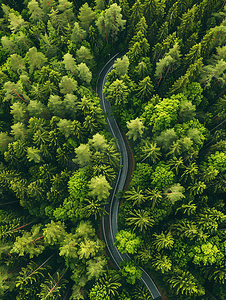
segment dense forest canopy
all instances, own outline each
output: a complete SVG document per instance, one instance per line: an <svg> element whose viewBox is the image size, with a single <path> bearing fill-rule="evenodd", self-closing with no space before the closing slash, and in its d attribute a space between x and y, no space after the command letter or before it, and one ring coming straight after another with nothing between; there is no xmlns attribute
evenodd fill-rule
<svg viewBox="0 0 226 300"><path fill-rule="evenodd" d="M226 7L224 1L214 0L193 1L189 0L110 0L80 1L54 0L8 1L7 5L0 0L0 186L0 278L0 298L21 300L52 299L128 300L153 299L146 287L139 284L142 266L151 275L165 299L226 300L226 143L226 95ZM100 231L101 217L106 214L105 205L109 203L109 196L120 169L120 156L116 141L107 130L106 116L101 109L100 100L95 91L98 74L106 62L115 54L125 50L126 54L115 61L113 68L108 74L103 92L111 105L112 113L128 137L135 161L134 169L128 189L119 193L121 204L118 217L119 230L116 236L115 244L122 253L130 253L132 260L123 262L119 271L109 261Z"/></svg>

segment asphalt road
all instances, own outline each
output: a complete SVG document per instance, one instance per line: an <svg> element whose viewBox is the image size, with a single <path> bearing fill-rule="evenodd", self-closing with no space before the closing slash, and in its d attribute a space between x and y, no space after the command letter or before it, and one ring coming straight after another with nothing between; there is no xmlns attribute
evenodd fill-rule
<svg viewBox="0 0 226 300"><path fill-rule="evenodd" d="M120 270L120 262L124 260L130 260L131 258L126 254L122 254L118 251L117 247L113 246L115 240L115 236L117 232L117 219L119 207L119 198L114 196L116 194L124 189L125 184L128 174L128 170L129 160L126 145L126 141L114 117L110 116L111 112L111 107L109 102L105 98L103 94L103 89L106 82L106 78L108 73L112 70L115 59L123 56L127 51L125 51L115 55L115 56L111 58L103 68L100 73L97 82L97 86L96 90L101 100L100 102L103 110L107 115L106 122L107 120L107 127L112 136L117 138L117 145L121 154L121 158L120 163L123 166L120 170L115 183L111 191L109 205L106 206L106 209L109 213L109 215L103 217L102 222L102 230L104 239L107 247L108 253L111 258L111 260L116 267ZM158 289L152 279L147 273L146 271L142 269L143 273L141 279L141 283L145 284L151 294L153 299L158 300L162 299L161 295Z"/></svg>

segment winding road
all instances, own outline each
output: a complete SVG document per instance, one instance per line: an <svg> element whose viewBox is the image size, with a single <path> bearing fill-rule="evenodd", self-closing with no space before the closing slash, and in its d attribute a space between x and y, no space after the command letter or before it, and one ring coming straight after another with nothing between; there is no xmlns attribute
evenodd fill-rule
<svg viewBox="0 0 226 300"><path fill-rule="evenodd" d="M106 122L107 120L107 127L112 137L117 137L117 145L121 155L120 163L122 167L119 172L117 178L110 195L110 199L109 203L106 208L109 214L103 217L102 222L102 230L104 239L110 256L112 261L117 268L120 269L120 262L124 260L130 260L131 258L126 254L122 254L118 251L117 247L113 246L115 241L115 237L117 232L117 219L119 207L119 198L114 196L116 194L124 189L128 174L129 160L129 156L127 150L126 144L126 140L121 131L114 117L110 116L111 112L111 107L109 103L105 98L103 94L103 89L106 82L106 78L108 73L112 70L114 62L116 59L121 57L127 52L125 51L117 54L109 60L100 72L97 82L97 88L96 90L101 100L100 102L103 110L107 115ZM151 294L152 298L156 300L161 300L162 298L160 293L158 289L153 281L146 271L142 269L143 273L141 278L141 282L146 285Z"/></svg>

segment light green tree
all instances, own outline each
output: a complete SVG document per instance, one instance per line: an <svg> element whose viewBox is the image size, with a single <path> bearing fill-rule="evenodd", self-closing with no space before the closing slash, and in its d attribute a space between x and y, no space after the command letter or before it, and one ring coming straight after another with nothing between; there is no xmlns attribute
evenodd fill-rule
<svg viewBox="0 0 226 300"><path fill-rule="evenodd" d="M29 116L35 117L39 118L40 117L44 117L42 116L48 115L48 110L46 106L42 103L40 101L34 100L30 100L30 101L27 107L28 113L29 111Z"/></svg>
<svg viewBox="0 0 226 300"><path fill-rule="evenodd" d="M59 221L58 222L54 222L52 219L51 222L46 224L44 229L43 230L44 240L50 245L60 244L64 240L66 233L65 228L66 228L64 224Z"/></svg>
<svg viewBox="0 0 226 300"><path fill-rule="evenodd" d="M40 150L39 150L34 147L28 147L27 150L27 157L29 161L34 161L36 163L40 163L42 159L40 155Z"/></svg>
<svg viewBox="0 0 226 300"><path fill-rule="evenodd" d="M135 120L127 121L127 127L129 131L128 130L127 135L129 138L130 140L132 137L133 141L136 141L137 139L142 137L143 131L145 127L144 126L142 120L137 117Z"/></svg>
<svg viewBox="0 0 226 300"><path fill-rule="evenodd" d="M48 103L48 108L53 115L57 116L62 117L62 113L64 110L64 103L58 95L50 95L50 97Z"/></svg>
<svg viewBox="0 0 226 300"><path fill-rule="evenodd" d="M77 114L78 107L77 105L77 101L78 97L76 95L70 94L66 94L63 101L65 109L65 112L73 119L75 119Z"/></svg>
<svg viewBox="0 0 226 300"><path fill-rule="evenodd" d="M68 94L72 93L77 90L78 85L76 80L73 79L68 77L69 76L63 76L59 84L60 90L60 92L64 94Z"/></svg>
<svg viewBox="0 0 226 300"><path fill-rule="evenodd" d="M88 276L88 280L95 278L96 281L101 275L102 275L106 272L105 267L107 263L107 261L105 258L105 257L100 256L96 257L96 258L92 260L92 259L87 261L86 274Z"/></svg>
<svg viewBox="0 0 226 300"><path fill-rule="evenodd" d="M26 55L29 61L30 66L29 71L30 74L32 74L35 68L36 69L41 69L43 65L44 65L47 60L47 59L43 53L42 52L38 52L36 47L31 47L33 48L30 48Z"/></svg>
<svg viewBox="0 0 226 300"><path fill-rule="evenodd" d="M33 22L36 23L41 20L43 20L45 15L45 14L41 7L40 9L39 3L35 0L31 0L28 4L27 7L30 14L31 14L30 19L32 19Z"/></svg>
<svg viewBox="0 0 226 300"><path fill-rule="evenodd" d="M11 126L12 129L10 133L12 134L10 135L13 135L15 140L19 139L24 140L26 139L27 132L25 124L19 122Z"/></svg>
<svg viewBox="0 0 226 300"><path fill-rule="evenodd" d="M126 74L128 70L129 66L129 60L127 56L125 55L121 58L116 59L115 63L114 63L113 67L116 71L119 76L122 76Z"/></svg>
<svg viewBox="0 0 226 300"><path fill-rule="evenodd" d="M81 6L79 10L79 12L78 19L79 19L81 23L81 27L87 31L88 31L90 24L94 18L95 17L95 13L89 6L87 2Z"/></svg>
<svg viewBox="0 0 226 300"><path fill-rule="evenodd" d="M126 260L121 263L121 266L123 266L122 270L121 268L121 273L124 278L125 276L126 281L131 284L134 285L136 283L136 279L140 279L143 273L141 269L132 261L131 261Z"/></svg>
<svg viewBox="0 0 226 300"><path fill-rule="evenodd" d="M153 242L153 244L158 251L162 250L163 249L171 249L173 248L174 240L172 235L170 231L166 234L162 232L160 234L154 233L153 236L155 238Z"/></svg>
<svg viewBox="0 0 226 300"><path fill-rule="evenodd" d="M89 193L90 196L95 197L99 200L107 199L110 194L109 190L112 189L110 185L106 179L106 177L102 175L98 176L96 176L92 178L90 182L89 187L91 190Z"/></svg>
<svg viewBox="0 0 226 300"><path fill-rule="evenodd" d="M65 64L65 69L69 71L73 74L76 74L77 67L75 61L75 60L71 54L70 53L66 53L63 57L64 61L63 59L64 66Z"/></svg>
<svg viewBox="0 0 226 300"><path fill-rule="evenodd" d="M80 146L79 147L74 149L75 152L77 156L75 159L73 159L74 162L79 164L82 167L86 165L91 163L92 159L92 153L88 144L80 144Z"/></svg>
<svg viewBox="0 0 226 300"><path fill-rule="evenodd" d="M185 188L184 187L179 184L181 183L177 183L175 184L170 187L166 189L165 194L166 196L171 202L173 204L177 201L183 198L185 198L185 195L183 194L185 190Z"/></svg>
<svg viewBox="0 0 226 300"><path fill-rule="evenodd" d="M60 131L64 134L66 139L68 139L70 135L74 134L73 133L74 125L73 127L73 122L70 120L65 119L61 119L57 124L58 127Z"/></svg>
<svg viewBox="0 0 226 300"><path fill-rule="evenodd" d="M77 65L78 75L81 80L84 81L89 84L92 78L92 74L91 72L85 63L81 63Z"/></svg>
<svg viewBox="0 0 226 300"><path fill-rule="evenodd" d="M24 71L26 70L26 68L24 60L21 56L16 54L13 54L8 58L11 69L19 74Z"/></svg>
<svg viewBox="0 0 226 300"><path fill-rule="evenodd" d="M16 122L24 122L26 118L26 116L27 108L25 103L16 102L14 103L10 106L11 110L10 113L12 114L15 121Z"/></svg>
<svg viewBox="0 0 226 300"><path fill-rule="evenodd" d="M155 270L159 271L159 269L162 274L163 274L170 271L172 267L172 263L170 259L166 255L160 256L162 255L158 255L155 259L152 260L152 265L155 269Z"/></svg>
<svg viewBox="0 0 226 300"><path fill-rule="evenodd" d="M88 48L87 48L83 46L81 46L80 49L77 50L76 53L77 62L79 63L84 62L82 63L86 63L86 65L91 65L93 61L93 56Z"/></svg>
<svg viewBox="0 0 226 300"><path fill-rule="evenodd" d="M8 15L8 20L10 23L8 26L12 33L15 33L20 30L21 27L26 27L28 23L29 22L25 22L21 15L19 13L18 15L13 12L10 12Z"/></svg>
<svg viewBox="0 0 226 300"><path fill-rule="evenodd" d="M132 212L130 212L130 217L126 218L126 223L132 226L133 226L133 230L136 230L137 227L142 233L145 229L146 230L154 225L154 219L151 217L149 212L143 209L139 209Z"/></svg>
<svg viewBox="0 0 226 300"><path fill-rule="evenodd" d="M80 27L78 22L76 22L75 21L74 26L72 30L71 37L71 41L76 42L74 43L82 42L83 39L85 39L87 34L86 31L81 28Z"/></svg>
<svg viewBox="0 0 226 300"><path fill-rule="evenodd" d="M136 236L136 234L125 230L121 230L116 233L116 234L114 246L116 246L121 253L130 253L132 254L137 253L138 248L141 246L142 242L140 238L141 237Z"/></svg>

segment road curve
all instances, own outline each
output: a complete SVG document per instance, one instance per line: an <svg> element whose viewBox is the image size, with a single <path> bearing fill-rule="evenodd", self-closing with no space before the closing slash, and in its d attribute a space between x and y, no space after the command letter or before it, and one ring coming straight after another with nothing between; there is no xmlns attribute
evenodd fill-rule
<svg viewBox="0 0 226 300"><path fill-rule="evenodd" d="M103 110L107 115L106 122L107 120L107 127L112 137L117 137L117 145L119 150L121 154L121 158L120 163L122 167L119 172L115 183L111 191L109 204L107 205L106 210L108 211L109 215L103 217L102 222L102 230L107 249L112 261L117 268L120 269L120 262L124 260L130 260L131 258L126 254L122 254L118 251L117 247L113 246L115 240L115 236L117 232L117 219L119 207L119 199L114 195L123 190L124 188L128 173L128 164L129 164L125 138L122 133L114 117L110 116L111 112L111 107L109 103L105 98L103 94L103 89L106 82L106 78L108 73L112 70L115 59L122 57L127 51L123 51L125 52L118 53L109 60L100 72L98 77L96 90L101 100L100 103ZM153 299L158 300L162 299L161 295L158 289L153 281L146 271L142 269L143 273L141 278L141 282L146 285L151 294Z"/></svg>

